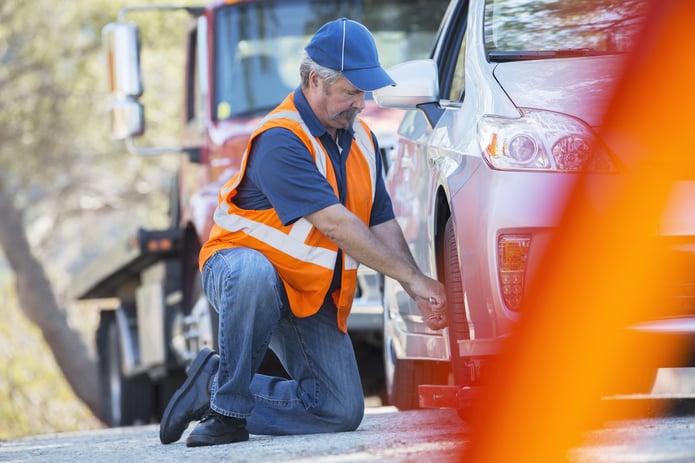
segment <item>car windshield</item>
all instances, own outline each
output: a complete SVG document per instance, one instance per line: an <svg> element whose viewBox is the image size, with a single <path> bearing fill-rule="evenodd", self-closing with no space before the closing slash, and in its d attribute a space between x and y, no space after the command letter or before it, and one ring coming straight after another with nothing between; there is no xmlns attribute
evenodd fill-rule
<svg viewBox="0 0 695 463"><path fill-rule="evenodd" d="M440 22L449 0L305 0L301 1L267 1L235 3L220 9L215 16L215 79L213 99L216 119L222 120L234 117L264 113L278 104L299 82L299 62L302 50L321 25L343 16L361 22L373 33L378 48L382 66L387 67L408 60L429 57Z"/></svg>
<svg viewBox="0 0 695 463"><path fill-rule="evenodd" d="M621 53L630 49L641 24L641 20L646 13L649 1L643 0L576 0L572 1L560 0L487 0L485 11L485 37L486 49L489 61L505 61Z"/></svg>

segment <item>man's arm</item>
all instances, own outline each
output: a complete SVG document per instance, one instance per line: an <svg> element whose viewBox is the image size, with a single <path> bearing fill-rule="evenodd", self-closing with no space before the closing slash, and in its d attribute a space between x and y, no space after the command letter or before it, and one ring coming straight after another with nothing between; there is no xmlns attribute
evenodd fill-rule
<svg viewBox="0 0 695 463"><path fill-rule="evenodd" d="M401 228L395 219L391 219L380 224L370 227L370 229L376 237L381 243L400 255L406 260L410 262L413 266L417 266L409 247L406 241Z"/></svg>
<svg viewBox="0 0 695 463"><path fill-rule="evenodd" d="M394 219L374 227L376 231L370 229L353 214L340 204L335 204L308 215L305 218L346 253L359 262L400 282L404 289L416 302L431 329L440 329L446 326L445 310L446 304L445 290L441 283L424 275L418 268L407 247L400 229ZM389 233L394 233L394 245L385 245L384 241Z"/></svg>

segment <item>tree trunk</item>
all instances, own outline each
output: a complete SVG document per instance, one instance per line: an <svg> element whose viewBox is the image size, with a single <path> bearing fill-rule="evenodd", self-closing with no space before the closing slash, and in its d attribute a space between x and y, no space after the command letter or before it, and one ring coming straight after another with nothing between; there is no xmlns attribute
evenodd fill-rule
<svg viewBox="0 0 695 463"><path fill-rule="evenodd" d="M89 408L95 416L99 416L99 393L97 367L94 359L90 357L88 349L79 333L69 326L65 312L59 306L51 285L45 274L43 267L32 254L23 224L21 211L15 207L12 195L8 192L0 173L0 247L4 252L16 279L16 287L20 307L25 316L40 329L66 379L75 393Z"/></svg>

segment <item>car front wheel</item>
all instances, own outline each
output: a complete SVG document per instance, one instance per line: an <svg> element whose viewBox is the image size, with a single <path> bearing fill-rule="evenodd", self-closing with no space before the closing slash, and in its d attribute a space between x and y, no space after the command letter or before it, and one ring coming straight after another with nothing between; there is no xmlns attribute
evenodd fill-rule
<svg viewBox="0 0 695 463"><path fill-rule="evenodd" d="M451 216L446 223L443 240L443 257L444 283L446 288L447 302L447 315L449 326L449 338L452 356L452 369L454 384L464 386L471 385L471 375L470 368L467 364L466 359L459 356L458 341L469 339L469 328L464 299L464 293L458 256L454 224Z"/></svg>

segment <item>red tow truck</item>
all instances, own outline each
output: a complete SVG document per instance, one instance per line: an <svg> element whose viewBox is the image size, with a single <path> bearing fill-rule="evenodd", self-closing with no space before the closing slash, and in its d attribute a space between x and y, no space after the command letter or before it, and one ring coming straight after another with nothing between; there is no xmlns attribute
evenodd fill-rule
<svg viewBox="0 0 695 463"><path fill-rule="evenodd" d="M201 293L197 261L199 248L209 234L219 186L237 171L248 137L261 118L299 84L298 64L301 50L320 25L343 16L362 22L373 32L384 66L428 56L447 1L397 0L372 1L308 0L267 1L261 0L216 1L205 6L135 6L122 9L116 22L104 26L103 37L108 66L112 139L125 141L129 151L140 156L177 151L181 160L170 196L170 227L156 230L141 228L128 239L89 262L73 278L73 298L81 300L117 300L117 307L103 307L96 335L102 393L102 420L111 425L125 425L158 421L170 397L185 379L185 369L201 346L216 346L216 314ZM189 15L187 34L182 104L181 146L176 148L142 147L134 139L145 132L139 25L126 19L152 13ZM348 324L356 349L366 393L380 392L383 382L381 276L364 266L360 271L358 292ZM402 112L378 108L370 99L362 115L376 132L386 167Z"/></svg>

